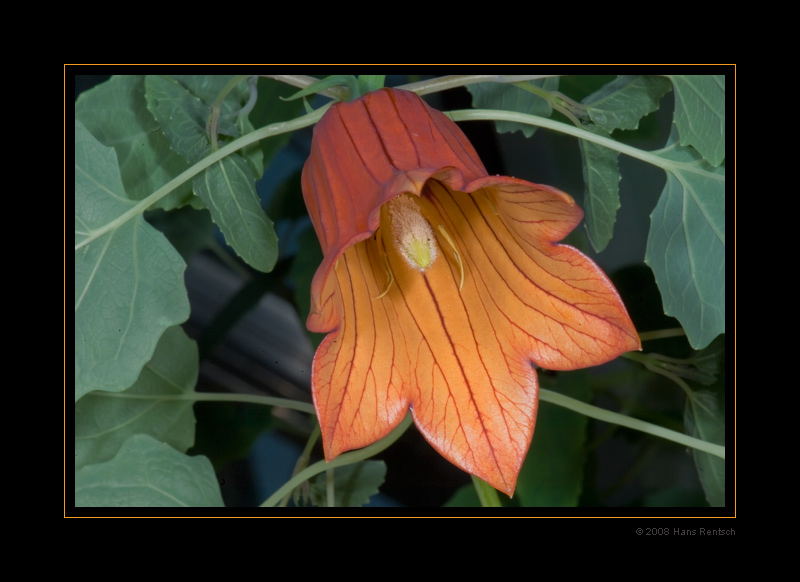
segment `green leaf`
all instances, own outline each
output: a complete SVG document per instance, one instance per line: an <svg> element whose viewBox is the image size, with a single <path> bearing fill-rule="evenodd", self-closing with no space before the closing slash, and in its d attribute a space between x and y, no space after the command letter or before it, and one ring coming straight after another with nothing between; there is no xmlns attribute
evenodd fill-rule
<svg viewBox="0 0 800 582"><path fill-rule="evenodd" d="M580 117L590 119L583 128L604 137L610 137L611 132L618 129L629 130L637 129L641 118L658 109L660 100L670 89L671 85L666 79L659 77L624 75L609 82L585 98L582 103L586 108L585 114ZM619 192L620 175L618 162L619 152L585 140L579 140L583 164L583 174L585 187L584 208L586 215L585 223L591 244L597 252L603 251L613 236L617 212L620 207Z"/></svg>
<svg viewBox="0 0 800 582"><path fill-rule="evenodd" d="M661 98L670 90L670 83L662 77L629 75L623 75L610 82L597 91L586 97L582 102L587 108L588 115L592 122L609 133L616 129L633 130L638 128L640 119L646 115L658 109Z"/></svg>
<svg viewBox="0 0 800 582"><path fill-rule="evenodd" d="M721 445L725 445L725 414L715 394L704 390L691 393L687 401L684 416L684 423L688 435L710 442ZM711 506L718 507L725 506L725 460L713 455L692 449L692 453L707 500Z"/></svg>
<svg viewBox="0 0 800 582"><path fill-rule="evenodd" d="M725 159L725 75L670 75L675 93L675 115L674 122L678 129L681 145L694 147L711 166L719 166Z"/></svg>
<svg viewBox="0 0 800 582"><path fill-rule="evenodd" d="M273 269L278 253L278 243L272 222L265 214L255 188L255 182L263 170L261 150L256 146L248 149L244 157L237 152L221 160L196 177L193 182L194 191L203 200L228 243L240 257L257 270L268 272ZM211 151L208 134L212 105L235 77L229 76L192 76L182 77L148 76L145 82L148 107L162 126L174 149L192 163L200 160ZM219 134L234 137L253 130L247 118L237 113L245 94L236 86L221 103Z"/></svg>
<svg viewBox="0 0 800 582"><path fill-rule="evenodd" d="M360 507L369 502L370 497L377 494L385 479L386 467L384 461L367 460L334 469L334 498L336 507ZM327 473L321 473L311 480L310 494L313 504L319 506L327 506Z"/></svg>
<svg viewBox="0 0 800 582"><path fill-rule="evenodd" d="M136 205L124 191L114 150L100 144L77 119L75 125L75 400L94 390L121 391L135 382L142 367L151 358L157 343L165 329L186 320L189 314L189 304L183 280L184 261L162 234L146 223Z"/></svg>
<svg viewBox="0 0 800 582"><path fill-rule="evenodd" d="M511 84L501 83L479 83L466 86L473 97L473 108L495 109L525 113L549 118L553 110L549 102L542 97ZM501 133L511 132L519 130L527 137L531 137L536 130L536 126L505 121L495 121L497 131ZM559 77L550 77L529 82L529 83L546 91L553 91L558 90Z"/></svg>
<svg viewBox="0 0 800 582"><path fill-rule="evenodd" d="M225 237L226 242L236 251L239 256L256 269L265 272L271 271L276 263L278 254L278 241L273 224L262 208L260 201L255 189L255 180L246 163L241 157L233 155L222 159L194 179L194 190L205 202L214 221L219 227Z"/></svg>
<svg viewBox="0 0 800 582"><path fill-rule="evenodd" d="M223 503L216 476L208 459L204 457L189 457L147 435L135 435L124 443L115 457L107 462L81 468L75 472L75 507L223 507Z"/></svg>
<svg viewBox="0 0 800 582"><path fill-rule="evenodd" d="M75 116L100 143L115 149L119 161L120 171L125 190L132 200L142 200L187 169L189 165L185 158L173 151L159 124L148 110L145 98L144 76L125 76L114 77L79 96L75 106ZM157 207L169 210L187 204L202 208L202 202L192 195L190 184L186 183L177 188L157 203Z"/></svg>
<svg viewBox="0 0 800 582"><path fill-rule="evenodd" d="M586 437L588 418L559 406L540 401L533 441L520 473L515 494L524 507L572 507L577 506L582 487ZM588 403L590 394L586 371L582 370L558 375L560 393Z"/></svg>
<svg viewBox="0 0 800 582"><path fill-rule="evenodd" d="M115 456L123 443L134 434L147 434L184 453L194 442L195 421L192 400L167 400L163 396L186 394L193 392L198 376L198 354L195 342L188 338L180 326L166 329L158 344L152 358L144 367L136 382L121 394L97 391L88 394L75 404L75 469L88 464L106 461Z"/></svg>
<svg viewBox="0 0 800 582"><path fill-rule="evenodd" d="M580 148L583 164L585 224L590 242L596 251L600 252L607 246L613 235L617 211L620 207L619 192L620 175L618 163L618 152L585 140L579 140ZM609 137L603 130L595 127L586 127L587 130Z"/></svg>
<svg viewBox="0 0 800 582"><path fill-rule="evenodd" d="M148 75L145 80L146 96L148 109L159 122L173 149L190 163L194 163L210 152L210 145L206 130L206 125L210 117L211 107L187 90L174 78L158 75Z"/></svg>
<svg viewBox="0 0 800 582"><path fill-rule="evenodd" d="M676 317L684 328L691 344L696 350L705 347L718 335L725 332L725 194L724 165L713 169L691 148L682 147L673 141L665 148L655 153L676 163L664 166L667 172L667 182L651 218L645 261L653 271L663 300L665 313Z"/></svg>

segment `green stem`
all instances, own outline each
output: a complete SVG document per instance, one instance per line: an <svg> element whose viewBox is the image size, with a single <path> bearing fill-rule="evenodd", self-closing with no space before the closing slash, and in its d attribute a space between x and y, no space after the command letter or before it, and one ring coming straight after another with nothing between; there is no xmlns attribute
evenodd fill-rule
<svg viewBox="0 0 800 582"><path fill-rule="evenodd" d="M558 405L589 417L633 429L689 447L709 453L725 460L725 447L704 441L669 429L597 407L546 389L540 389L540 400Z"/></svg>
<svg viewBox="0 0 800 582"><path fill-rule="evenodd" d="M124 392L116 393L112 392L94 391L92 395L113 398L167 401L205 401L238 402L250 403L291 409L310 414L316 414L312 404L293 400L262 395L248 394L218 393L202 393L195 392L180 394L149 395L145 394L131 394Z"/></svg>
<svg viewBox="0 0 800 582"><path fill-rule="evenodd" d="M724 180L724 176L706 171L694 164L684 163L664 158L654 153L645 151L587 131L582 129L549 119L532 115L508 111L475 109L473 110L459 110L448 112L448 116L455 121L485 120L496 121L508 121L537 126L546 128L589 141L657 166L667 170L679 170L701 174L715 180Z"/></svg>
<svg viewBox="0 0 800 582"><path fill-rule="evenodd" d="M333 469L367 459L386 449L400 437L410 425L413 419L410 412L401 423L388 435L379 441L361 449L341 454L335 459L329 462L320 461L308 467L293 477L261 504L262 507L274 507L281 499L295 488L307 480L329 469Z"/></svg>
<svg viewBox="0 0 800 582"><path fill-rule="evenodd" d="M472 474L472 481L479 499L482 507L502 507L502 504L496 490L486 482Z"/></svg>
<svg viewBox="0 0 800 582"><path fill-rule="evenodd" d="M496 83L513 83L550 77L561 76L559 75L454 75L450 76L444 76L433 79L421 81L399 86L397 88L414 92L420 95L428 94L477 83L493 82Z"/></svg>
<svg viewBox="0 0 800 582"><path fill-rule="evenodd" d="M493 82L498 83L514 83L550 77L554 77L562 75L449 75L402 85L395 88L411 91L420 95L433 93L477 83ZM321 80L318 78L301 75L261 75L296 87L305 88ZM339 88L330 88L319 92L323 95L340 100L347 97Z"/></svg>
<svg viewBox="0 0 800 582"><path fill-rule="evenodd" d="M540 400L561 406L590 417L637 430L725 458L725 447L706 442L674 431L617 413L599 408L546 389L540 389ZM249 394L203 393L194 392L185 394L151 395L104 392L98 391L93 395L115 398L168 401L213 401L244 402L291 409L310 414L316 414L313 405L308 403L275 397ZM365 451L372 451L371 447L383 444L373 453L342 463L344 465L364 459L382 450L395 441L385 442L396 433L394 432L384 439L363 449L342 455L333 462L338 462L340 458L350 459L350 455L363 455ZM401 426L406 426L411 423L409 415ZM669 376L680 383L680 379ZM322 466L318 472L326 469ZM305 479L301 479L298 483L302 483ZM394 439L400 437L400 432Z"/></svg>

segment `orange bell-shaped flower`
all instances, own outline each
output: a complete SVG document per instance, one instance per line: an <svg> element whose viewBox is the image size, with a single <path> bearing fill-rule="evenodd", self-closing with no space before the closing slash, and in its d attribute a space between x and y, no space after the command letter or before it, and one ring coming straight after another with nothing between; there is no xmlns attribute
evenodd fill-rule
<svg viewBox="0 0 800 582"><path fill-rule="evenodd" d="M639 338L614 286L594 262L572 247L556 244L578 225L584 214L570 196L559 190L510 177L488 176L475 150L455 123L411 92L382 88L349 103L335 103L315 127L310 156L303 169L302 185L305 201L325 256L313 279L308 329L328 334L319 347L313 361L312 390L327 459L380 440L399 424L410 408L419 431L448 460L511 496L534 431L538 397L537 366L553 370L570 370L604 363L627 351L641 349Z"/></svg>

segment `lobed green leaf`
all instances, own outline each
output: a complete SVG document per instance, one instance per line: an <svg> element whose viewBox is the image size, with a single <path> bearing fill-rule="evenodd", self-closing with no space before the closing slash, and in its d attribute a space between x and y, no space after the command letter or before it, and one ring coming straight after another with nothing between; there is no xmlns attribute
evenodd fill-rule
<svg viewBox="0 0 800 582"><path fill-rule="evenodd" d="M114 150L100 144L77 119L75 125L75 400L94 390L121 391L135 382L143 366L151 357L164 329L188 319L189 305L183 281L184 261L162 234L149 225L135 207L136 203L128 198L123 186Z"/></svg>
<svg viewBox="0 0 800 582"><path fill-rule="evenodd" d="M645 261L653 271L663 299L665 313L676 317L681 323L692 346L696 349L704 348L718 335L725 332L725 198L724 165L713 169L693 149L683 147L673 141L665 148L656 153L665 159L673 161L673 165L665 164L667 182L651 217Z"/></svg>

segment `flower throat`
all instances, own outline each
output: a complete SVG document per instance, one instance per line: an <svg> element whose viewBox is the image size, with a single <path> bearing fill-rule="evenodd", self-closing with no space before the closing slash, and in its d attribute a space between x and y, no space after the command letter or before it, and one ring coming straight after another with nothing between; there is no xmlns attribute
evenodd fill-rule
<svg viewBox="0 0 800 582"><path fill-rule="evenodd" d="M387 209L391 232L391 239L399 253L410 267L418 272L423 273L432 266L439 256L439 246L432 226L422 214L416 202L408 194L402 194L390 200L387 204ZM452 239L447 232L443 225L439 225L438 230L452 249L460 274L459 290L463 285L464 273L460 255ZM386 295L394 280L388 261L384 253L384 260L389 281L386 289L376 300Z"/></svg>

